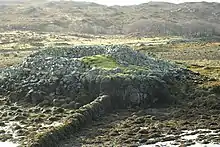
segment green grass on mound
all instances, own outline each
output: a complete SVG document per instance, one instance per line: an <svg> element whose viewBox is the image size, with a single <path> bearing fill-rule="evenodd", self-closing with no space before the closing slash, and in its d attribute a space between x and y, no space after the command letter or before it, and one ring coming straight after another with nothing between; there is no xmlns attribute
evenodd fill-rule
<svg viewBox="0 0 220 147"><path fill-rule="evenodd" d="M83 62L92 66L101 68L106 69L113 69L119 67L121 67L112 57L104 55L93 55L95 56L91 56L83 57L82 60Z"/></svg>

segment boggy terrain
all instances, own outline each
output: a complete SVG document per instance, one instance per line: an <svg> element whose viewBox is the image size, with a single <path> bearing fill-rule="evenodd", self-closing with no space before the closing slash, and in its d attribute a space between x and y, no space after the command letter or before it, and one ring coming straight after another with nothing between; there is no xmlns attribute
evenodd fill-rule
<svg viewBox="0 0 220 147"><path fill-rule="evenodd" d="M167 56L167 50L155 50L159 48L155 44L156 49L151 50L153 45L147 45L143 44L138 46L136 51L127 46L121 45L107 45L60 47L55 47L34 53L25 59L23 63L9 68L1 68L0 91L2 96L1 103L1 141L10 141L27 146L113 146L137 146L164 141L175 141L176 146L181 143L187 145L195 144L195 140L182 140L184 136L190 135L200 134L197 139L197 143L219 143L219 100L219 86L218 75L210 78L204 76L189 70L183 65L177 65L171 62L165 61L157 58L169 59L176 56ZM210 46L210 49L218 53L218 44ZM105 103L106 99L101 96L108 95L111 102ZM211 59L218 61L218 54L211 54L216 56ZM111 107L111 110L105 112L104 106ZM169 53L175 53L169 46ZM84 125L79 124L87 124L87 128L81 129ZM169 45L161 45L160 49L164 48ZM187 64L193 69L196 65ZM203 71L203 68L210 65L205 65L199 69ZM195 130L195 132L187 132L187 130ZM218 65L216 61L216 70L218 71ZM159 56L153 59L152 55ZM191 60L185 60L188 64ZM177 63L184 59L184 56ZM81 128L80 132L75 134ZM191 51L199 51L195 49ZM67 140L63 142L60 140Z"/></svg>
<svg viewBox="0 0 220 147"><path fill-rule="evenodd" d="M59 147L86 146L131 146L136 147L144 145L153 147L157 145L160 146L180 146L181 144L185 146L191 146L195 145L200 146L219 146L219 137L220 133L219 126L219 117L217 113L215 115L211 112L206 113L195 111L189 108L186 112L182 112L181 113L182 109L174 108L157 108L153 109L134 109L118 110L112 113L101 118L97 121L93 122L90 126L83 128L81 131L70 137L68 141L64 141L60 143Z"/></svg>

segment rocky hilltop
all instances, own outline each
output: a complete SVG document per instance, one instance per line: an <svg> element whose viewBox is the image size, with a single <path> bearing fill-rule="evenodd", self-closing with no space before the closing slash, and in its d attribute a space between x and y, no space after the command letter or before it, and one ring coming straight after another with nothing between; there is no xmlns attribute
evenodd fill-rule
<svg viewBox="0 0 220 147"><path fill-rule="evenodd" d="M171 86L184 82L189 78L191 73L185 69L179 67L172 63L160 60L150 57L138 52L127 46L115 45L111 45L107 46L74 46L70 48L62 48L47 49L33 54L26 58L23 63L16 67L5 68L0 70L0 92L5 95L9 95L9 99L13 102L30 103L34 105L47 106L60 106L66 108L78 108L81 106L90 102L100 95L110 95L120 106L129 105L131 106L136 105L149 106L151 105L169 102L173 100Z"/></svg>

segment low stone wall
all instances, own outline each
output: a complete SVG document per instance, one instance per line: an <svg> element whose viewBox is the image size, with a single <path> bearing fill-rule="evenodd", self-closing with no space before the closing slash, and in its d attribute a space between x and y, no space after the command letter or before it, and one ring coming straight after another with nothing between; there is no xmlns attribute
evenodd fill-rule
<svg viewBox="0 0 220 147"><path fill-rule="evenodd" d="M33 147L54 147L58 146L59 142L65 139L70 135L76 132L82 128L84 126L89 123L93 120L107 112L111 111L112 107L111 100L110 96L104 95L97 98L93 101L92 102L81 107L74 113L71 119L67 122L61 126L55 129L49 131L42 134L37 134L34 139L30 142L29 142L28 146Z"/></svg>

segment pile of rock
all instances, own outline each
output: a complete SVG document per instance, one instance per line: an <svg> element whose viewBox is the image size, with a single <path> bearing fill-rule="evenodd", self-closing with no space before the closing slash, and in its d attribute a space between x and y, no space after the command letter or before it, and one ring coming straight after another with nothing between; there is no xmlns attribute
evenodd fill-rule
<svg viewBox="0 0 220 147"><path fill-rule="evenodd" d="M179 81L183 81L187 78L188 71L173 64L168 62L152 58L136 51L127 46L118 45L98 46L81 46L74 46L71 48L55 48L43 50L33 54L26 58L24 62L17 67L15 67L0 69L0 94L9 95L9 99L14 102L22 102L43 105L41 106L48 105L61 106L67 108L77 108L92 101L101 94L107 94L114 98L113 102L117 100L117 104L136 104L141 104L145 105L165 101L170 98L169 84L177 80ZM83 62L84 57L95 56L97 55L107 56L110 57L119 65L115 68L107 69Z"/></svg>

